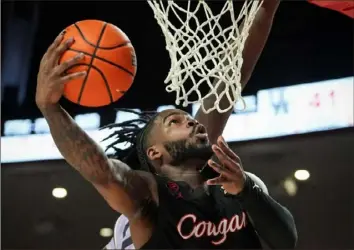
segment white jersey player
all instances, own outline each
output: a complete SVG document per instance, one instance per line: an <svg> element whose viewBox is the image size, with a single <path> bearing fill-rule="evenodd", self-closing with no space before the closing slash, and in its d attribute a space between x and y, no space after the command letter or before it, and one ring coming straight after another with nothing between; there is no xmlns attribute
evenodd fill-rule
<svg viewBox="0 0 354 250"><path fill-rule="evenodd" d="M128 218L123 215L121 215L118 219L115 224L113 237L112 238L110 242L108 243L104 249L111 249L109 250L118 249L123 249L121 250L128 249L135 249L131 237Z"/></svg>

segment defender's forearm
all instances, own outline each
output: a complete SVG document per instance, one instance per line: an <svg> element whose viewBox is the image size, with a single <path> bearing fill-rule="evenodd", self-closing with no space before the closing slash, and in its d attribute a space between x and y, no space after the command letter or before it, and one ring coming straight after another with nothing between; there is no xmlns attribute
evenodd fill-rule
<svg viewBox="0 0 354 250"><path fill-rule="evenodd" d="M67 112L58 105L54 105L49 107L39 107L42 113L49 125L52 136L56 145L66 161L78 171L88 180L94 183L104 184L108 182L111 177L111 172L109 166L109 161L104 152L97 143L86 134L76 123Z"/></svg>
<svg viewBox="0 0 354 250"><path fill-rule="evenodd" d="M241 83L242 89L244 88L250 78L252 73L264 47L268 38L272 25L274 16L279 4L279 0L267 0L262 6L255 18L249 32L249 35L245 43L243 54L244 61L241 70ZM200 108L196 115L196 119L206 127L208 131L210 142L215 143L217 138L223 131L229 117L234 109L231 109L224 113L220 113L216 110L215 110L206 115ZM212 107L217 99L212 94L210 97L204 100L204 106L208 108ZM220 101L220 106L222 109L229 107L229 100L225 95ZM217 90L218 95L225 90L225 84L221 84ZM234 94L230 93L231 97Z"/></svg>
<svg viewBox="0 0 354 250"><path fill-rule="evenodd" d="M261 54L267 41L272 27L274 16L279 5L280 0L266 0L263 4L255 17L249 32L249 35L245 43L243 54L244 61L241 70L241 83L243 89L251 77L251 76Z"/></svg>

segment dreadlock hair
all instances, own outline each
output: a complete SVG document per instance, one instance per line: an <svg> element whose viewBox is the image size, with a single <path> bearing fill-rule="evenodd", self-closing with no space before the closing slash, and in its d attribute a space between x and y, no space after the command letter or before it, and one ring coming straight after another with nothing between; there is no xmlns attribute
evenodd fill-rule
<svg viewBox="0 0 354 250"><path fill-rule="evenodd" d="M138 112L134 110L128 109L117 109L117 111L121 111L130 113L138 115L137 119L130 120L119 123L110 124L100 128L100 130L105 129L110 129L114 130L109 136L102 140L103 141L110 139L115 139L112 143L108 145L105 151L107 152L110 149L114 149L115 153L114 152L113 157L120 160L124 162L134 169L140 169L154 173L155 169L150 164L145 152L148 143L147 136L150 132L153 126L154 120L158 116L158 112L152 111ZM127 148L123 149L118 148L116 145L120 143L130 144Z"/></svg>

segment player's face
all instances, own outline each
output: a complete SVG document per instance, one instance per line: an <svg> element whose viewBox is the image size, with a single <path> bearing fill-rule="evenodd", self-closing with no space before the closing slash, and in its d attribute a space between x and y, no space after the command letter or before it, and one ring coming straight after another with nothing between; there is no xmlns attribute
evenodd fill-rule
<svg viewBox="0 0 354 250"><path fill-rule="evenodd" d="M211 149L206 129L187 113L180 110L175 109L173 110L168 110L161 113L157 122L158 128L158 132L156 136L156 148L161 151L163 162L173 165L178 165L187 160L194 159L199 159L206 160L210 158L211 154Z"/></svg>

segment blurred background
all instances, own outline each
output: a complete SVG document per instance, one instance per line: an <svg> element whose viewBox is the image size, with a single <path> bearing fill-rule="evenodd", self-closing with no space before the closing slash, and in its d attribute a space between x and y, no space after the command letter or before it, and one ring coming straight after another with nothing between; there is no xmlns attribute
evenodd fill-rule
<svg viewBox="0 0 354 250"><path fill-rule="evenodd" d="M269 40L252 77L244 91L247 108L241 112L233 112L224 134L234 150L242 158L245 169L256 174L264 180L274 198L289 208L295 218L299 235L298 248L327 249L354 249L354 229L353 150L354 140L353 117L353 20L340 13L304 2L284 1L279 8ZM143 1L78 2L32 1L3 1L1 7L2 32L1 45L1 102L1 170L2 192L1 237L3 249L70 249L101 248L109 241L115 221L119 215L112 211L94 189L64 162L50 137L47 124L36 107L34 100L36 77L40 59L57 34L67 26L79 20L88 19L100 19L117 25L129 36L136 51L138 63L138 71L135 82L127 94L116 103L104 108L84 108L62 99L62 104L81 126L98 142L106 132L98 132L98 128L106 124L131 118L127 114L116 112L113 108L120 107L148 110L161 110L174 106L174 94L165 93L163 82L168 72L170 64L163 36L147 3ZM182 109L194 114L198 108L196 104Z"/></svg>

